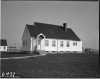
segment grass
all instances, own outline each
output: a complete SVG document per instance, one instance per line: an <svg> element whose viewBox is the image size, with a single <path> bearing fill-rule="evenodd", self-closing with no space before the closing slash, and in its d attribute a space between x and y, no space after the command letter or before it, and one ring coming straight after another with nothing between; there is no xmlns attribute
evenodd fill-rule
<svg viewBox="0 0 100 79"><path fill-rule="evenodd" d="M47 77L52 78L88 78L86 77L91 78L91 77L93 78L100 77L99 68L99 56L97 55L78 54L74 53L73 54L69 53L65 54L49 54L44 56L40 56L35 58L24 59L16 60L1 60L1 72L14 72L22 77L29 78L49 78Z"/></svg>
<svg viewBox="0 0 100 79"><path fill-rule="evenodd" d="M25 56L29 56L36 55L36 53L26 52L2 52L0 57L2 58L11 57L18 57Z"/></svg>

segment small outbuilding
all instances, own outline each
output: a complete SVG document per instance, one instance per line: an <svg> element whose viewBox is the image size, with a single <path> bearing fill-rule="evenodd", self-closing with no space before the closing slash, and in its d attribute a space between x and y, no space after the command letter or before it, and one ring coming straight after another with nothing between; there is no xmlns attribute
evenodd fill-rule
<svg viewBox="0 0 100 79"><path fill-rule="evenodd" d="M7 40L5 39L0 39L0 52L7 52L7 49L8 45L7 44Z"/></svg>

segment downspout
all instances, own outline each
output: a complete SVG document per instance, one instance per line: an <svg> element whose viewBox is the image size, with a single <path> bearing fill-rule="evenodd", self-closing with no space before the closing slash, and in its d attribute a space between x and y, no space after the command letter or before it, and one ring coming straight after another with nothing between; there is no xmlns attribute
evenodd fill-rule
<svg viewBox="0 0 100 79"><path fill-rule="evenodd" d="M58 52L58 39L57 41L57 54Z"/></svg>

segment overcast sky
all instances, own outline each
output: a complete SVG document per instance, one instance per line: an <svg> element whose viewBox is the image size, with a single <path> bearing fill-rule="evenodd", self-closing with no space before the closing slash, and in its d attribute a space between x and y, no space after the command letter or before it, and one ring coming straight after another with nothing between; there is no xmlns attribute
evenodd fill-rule
<svg viewBox="0 0 100 79"><path fill-rule="evenodd" d="M2 2L1 7L1 13L2 17L1 18L2 34L2 38L6 38L8 42L8 45L14 45L21 46L21 38L26 24L33 24L33 22L40 22L54 24L58 25L62 25L63 22L67 22L69 26L70 26L83 42L83 46L86 47L92 48L99 49L99 2L95 1L94 2L90 1L91 2L85 1L87 2L83 1L71 1L36 1L10 1L6 2Z"/></svg>

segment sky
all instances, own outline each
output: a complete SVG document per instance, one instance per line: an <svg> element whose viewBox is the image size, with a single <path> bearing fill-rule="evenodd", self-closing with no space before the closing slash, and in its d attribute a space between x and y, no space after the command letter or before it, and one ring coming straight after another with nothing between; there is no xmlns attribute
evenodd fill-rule
<svg viewBox="0 0 100 79"><path fill-rule="evenodd" d="M73 30L77 35L83 42L83 47L87 48L86 47L95 49L99 49L99 2L97 1L2 1L1 6L1 37L7 39L8 45L10 46L17 45L15 46L20 47L22 42L21 38L26 24L33 24L35 22L49 23L50 24L62 25L63 21L64 22L68 23L69 27L73 29Z"/></svg>

